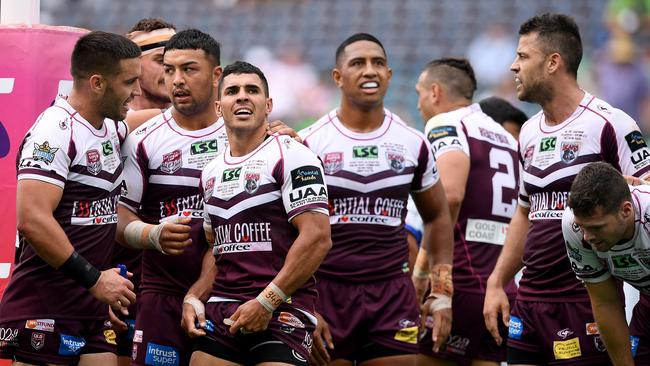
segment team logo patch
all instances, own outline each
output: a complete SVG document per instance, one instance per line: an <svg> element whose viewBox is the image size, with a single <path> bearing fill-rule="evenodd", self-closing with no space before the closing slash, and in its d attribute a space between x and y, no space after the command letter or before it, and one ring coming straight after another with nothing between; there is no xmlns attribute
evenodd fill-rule
<svg viewBox="0 0 650 366"><path fill-rule="evenodd" d="M108 329L103 331L106 343L113 345L117 345L116 340L116 334L114 330L112 329Z"/></svg>
<svg viewBox="0 0 650 366"><path fill-rule="evenodd" d="M102 143L102 152L104 156L106 156L111 155L114 151L114 149L111 141L109 140Z"/></svg>
<svg viewBox="0 0 650 366"><path fill-rule="evenodd" d="M534 152L534 146L528 146L524 153L523 169L528 169L530 166L533 158Z"/></svg>
<svg viewBox="0 0 650 366"><path fill-rule="evenodd" d="M553 341L553 347L554 355L556 360L569 359L582 356L579 340L579 338L573 338L565 341Z"/></svg>
<svg viewBox="0 0 650 366"><path fill-rule="evenodd" d="M403 172L404 168L404 156L400 154L388 152L387 151L386 156L387 160L391 169L397 173Z"/></svg>
<svg viewBox="0 0 650 366"><path fill-rule="evenodd" d="M565 339L569 336L575 333L568 328L564 328L564 329L558 331L556 334L563 339Z"/></svg>
<svg viewBox="0 0 650 366"><path fill-rule="evenodd" d="M212 178L209 178L205 185L204 190L204 201L206 202L209 200L212 195L214 189L215 183L215 177L210 177Z"/></svg>
<svg viewBox="0 0 650 366"><path fill-rule="evenodd" d="M43 348L45 343L45 333L35 332L31 334L31 345L35 350L39 350Z"/></svg>
<svg viewBox="0 0 650 366"><path fill-rule="evenodd" d="M625 136L625 139L631 151L634 152L640 149L648 147L647 146L646 142L641 132L637 130L630 133Z"/></svg>
<svg viewBox="0 0 650 366"><path fill-rule="evenodd" d="M343 152L332 152L330 153L326 153L323 160L324 172L330 175L334 174L339 171L343 168Z"/></svg>
<svg viewBox="0 0 650 366"><path fill-rule="evenodd" d="M453 136L457 137L458 135L456 128L453 126L440 126L432 129L428 132L427 137L430 143L432 143L437 140L443 138Z"/></svg>
<svg viewBox="0 0 650 366"><path fill-rule="evenodd" d="M292 184L292 188L294 189L314 184L324 184L323 178L320 169L317 167L312 165L308 165L297 168L291 171Z"/></svg>
<svg viewBox="0 0 650 366"><path fill-rule="evenodd" d="M586 332L587 335L597 335L599 334L599 330L596 322L590 322L592 323L587 323L585 324Z"/></svg>
<svg viewBox="0 0 650 366"><path fill-rule="evenodd" d="M94 149L86 151L86 161L87 169L91 174L96 175L100 173L102 169L101 157L99 151Z"/></svg>
<svg viewBox="0 0 650 366"><path fill-rule="evenodd" d="M178 170L179 170L182 165L182 152L178 149L163 155L163 160L160 166L161 171L168 174L172 174Z"/></svg>
<svg viewBox="0 0 650 366"><path fill-rule="evenodd" d="M51 148L48 141L44 141L42 144L34 143L33 159L37 161L42 161L48 164L52 163L54 159L55 155L59 148Z"/></svg>
<svg viewBox="0 0 650 366"><path fill-rule="evenodd" d="M554 151L556 147L556 137L545 137L547 138L542 138L540 144L540 152L547 152Z"/></svg>
<svg viewBox="0 0 650 366"><path fill-rule="evenodd" d="M378 148L375 144L370 146L354 146L353 149L353 158L376 159L378 158Z"/></svg>
<svg viewBox="0 0 650 366"><path fill-rule="evenodd" d="M66 130L68 126L67 125L67 119L64 119L58 122L59 129L60 128L62 130Z"/></svg>
<svg viewBox="0 0 650 366"><path fill-rule="evenodd" d="M84 338L72 336L61 334L60 337L60 341L59 354L65 356L74 356L79 355L81 350L86 344L86 342Z"/></svg>
<svg viewBox="0 0 650 366"><path fill-rule="evenodd" d="M568 164L572 162L577 158L580 145L578 142L561 142L561 159L564 163Z"/></svg>
<svg viewBox="0 0 650 366"><path fill-rule="evenodd" d="M258 172L246 172L245 175L245 189L247 193L252 194L256 192L259 187L260 177L260 173Z"/></svg>
<svg viewBox="0 0 650 366"><path fill-rule="evenodd" d="M27 320L25 326L26 329L38 330L42 331L51 332L54 332L55 320L51 319L36 319L34 320Z"/></svg>
<svg viewBox="0 0 650 366"><path fill-rule="evenodd" d="M132 360L136 360L138 351L138 344L134 343L132 345L132 352L131 354Z"/></svg>
<svg viewBox="0 0 650 366"><path fill-rule="evenodd" d="M294 315L290 313L286 312L281 312L279 316L278 317L278 321L285 324L290 326L296 328L304 329L305 327L304 323Z"/></svg>
<svg viewBox="0 0 650 366"><path fill-rule="evenodd" d="M132 341L135 343L142 343L143 339L143 331L141 330L135 330L134 335Z"/></svg>

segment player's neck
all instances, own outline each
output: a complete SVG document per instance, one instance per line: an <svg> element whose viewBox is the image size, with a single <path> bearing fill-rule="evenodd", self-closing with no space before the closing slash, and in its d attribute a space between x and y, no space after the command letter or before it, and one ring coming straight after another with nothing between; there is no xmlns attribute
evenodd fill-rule
<svg viewBox="0 0 650 366"><path fill-rule="evenodd" d="M230 129L226 124L226 129L231 157L239 157L247 155L256 149L268 137L266 127L262 126L254 130Z"/></svg>
<svg viewBox="0 0 650 366"><path fill-rule="evenodd" d="M340 108L337 111L337 116L340 122L348 129L353 132L364 133L371 132L377 129L382 125L385 115L383 107L383 104L381 104L369 109L364 109L342 103Z"/></svg>
<svg viewBox="0 0 650 366"><path fill-rule="evenodd" d="M553 95L548 101L540 103L544 112L546 123L549 125L556 125L562 123L574 113L586 93L574 82L574 83L567 88L566 85L554 86Z"/></svg>
<svg viewBox="0 0 650 366"><path fill-rule="evenodd" d="M134 110L155 109L167 109L171 104L171 102L158 99L152 99L148 98L143 95L139 96L136 96L130 104L130 108Z"/></svg>
<svg viewBox="0 0 650 366"><path fill-rule="evenodd" d="M174 108L171 109L172 116L177 124L182 128L189 131L202 130L200 129L206 128L214 124L218 120L218 116L215 110L211 106L203 111L195 114L189 115L184 115Z"/></svg>
<svg viewBox="0 0 650 366"><path fill-rule="evenodd" d="M104 118L91 99L79 92L73 89L70 93L66 101L76 110L78 114L91 124L94 128L98 129L98 130L102 128L104 122Z"/></svg>

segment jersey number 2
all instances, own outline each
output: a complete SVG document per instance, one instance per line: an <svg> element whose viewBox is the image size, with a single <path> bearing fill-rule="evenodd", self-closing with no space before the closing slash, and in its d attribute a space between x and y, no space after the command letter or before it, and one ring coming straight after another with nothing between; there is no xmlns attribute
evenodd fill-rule
<svg viewBox="0 0 650 366"><path fill-rule="evenodd" d="M516 181L514 173L514 165L512 155L508 152L501 149L493 148L490 150L489 157L490 167L494 169L498 170L500 165L504 165L506 168L506 172L496 171L492 178L492 214L498 216L510 218L514 215L517 201L514 198L510 203L503 202L503 188L516 189Z"/></svg>

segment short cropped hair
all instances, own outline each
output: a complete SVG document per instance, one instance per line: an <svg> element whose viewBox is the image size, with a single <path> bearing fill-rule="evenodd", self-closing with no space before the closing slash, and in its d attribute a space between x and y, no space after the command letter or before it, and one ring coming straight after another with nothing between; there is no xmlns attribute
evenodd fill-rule
<svg viewBox="0 0 650 366"><path fill-rule="evenodd" d="M124 59L138 58L141 54L140 48L132 41L121 35L100 31L93 31L81 37L76 43L71 56L71 67L70 72L75 80L80 80L88 77L94 74L100 74L106 76L110 76L119 73L120 69L119 62Z"/></svg>
<svg viewBox="0 0 650 366"><path fill-rule="evenodd" d="M339 65L340 59L344 52L346 47L354 43L361 41L369 41L375 43L380 46L385 56L387 56L385 49L382 43L374 36L370 34L366 33L357 33L352 35L342 42L338 47L336 51L335 57L335 61L336 65Z"/></svg>
<svg viewBox="0 0 650 366"><path fill-rule="evenodd" d="M237 61L229 65L224 68L222 75L218 83L218 97L220 100L221 94L221 90L225 77L231 74L239 75L242 74L254 74L258 75L261 80L263 84L264 92L266 97L269 97L269 89L268 82L263 72L257 67L247 62L241 61Z"/></svg>
<svg viewBox="0 0 650 366"><path fill-rule="evenodd" d="M150 32L155 30L168 28L176 30L176 26L163 20L159 18L143 18L136 23L127 33L130 33L138 31L145 32Z"/></svg>
<svg viewBox="0 0 650 366"><path fill-rule="evenodd" d="M547 54L558 52L567 65L567 72L576 77L583 53L581 38L579 29L574 19L564 14L546 13L545 14L533 17L524 22L520 27L519 31L519 35L525 35L533 33L537 33L542 45L543 51Z"/></svg>
<svg viewBox="0 0 650 366"><path fill-rule="evenodd" d="M631 201L631 196L628 184L620 172L607 163L603 162L594 162L584 167L575 178L572 184L568 201L568 205L572 208L575 216L582 217L593 215L597 207L602 207L603 213L608 214L617 212L624 201Z"/></svg>
<svg viewBox="0 0 650 366"><path fill-rule="evenodd" d="M196 29L188 29L179 32L172 36L166 44L164 50L165 53L171 50L203 50L211 61L212 61L214 66L220 65L220 45L213 37L208 34Z"/></svg>
<svg viewBox="0 0 650 366"><path fill-rule="evenodd" d="M456 98L464 98L472 101L474 93L477 88L477 83L473 69L469 61L463 58L441 58L429 62L422 71L426 73L427 79L431 82L437 82L444 85L449 93Z"/></svg>
<svg viewBox="0 0 650 366"><path fill-rule="evenodd" d="M479 102L482 111L500 124L509 121L516 123L521 128L528 119L528 116L522 111L514 106L506 100L499 97L492 96L484 99Z"/></svg>

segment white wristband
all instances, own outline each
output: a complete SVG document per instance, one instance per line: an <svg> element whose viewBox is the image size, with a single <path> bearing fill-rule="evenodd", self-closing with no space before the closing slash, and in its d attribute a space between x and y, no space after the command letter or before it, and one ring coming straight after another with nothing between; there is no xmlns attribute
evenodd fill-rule
<svg viewBox="0 0 650 366"><path fill-rule="evenodd" d="M183 303L184 304L188 304L192 306L197 316L206 314L205 313L205 307L203 303L199 299L194 296L189 295L184 298Z"/></svg>
<svg viewBox="0 0 650 366"><path fill-rule="evenodd" d="M430 305L430 312L432 313L440 310L447 309L451 309L452 301L452 300L449 296L440 294L435 294L436 298L434 300Z"/></svg>
<svg viewBox="0 0 650 366"><path fill-rule="evenodd" d="M160 237L164 226L168 224L168 222L163 222L159 224L152 227L148 234L148 240L150 248L155 249L161 253L166 254L162 248L160 242Z"/></svg>
<svg viewBox="0 0 650 366"><path fill-rule="evenodd" d="M145 247L141 240L142 234L145 228L150 225L139 220L135 220L130 222L124 229L124 237L127 244L133 248L138 249L144 249Z"/></svg>

